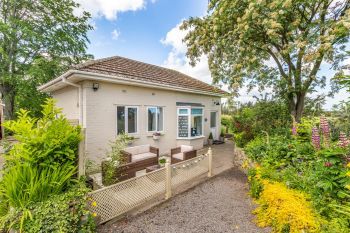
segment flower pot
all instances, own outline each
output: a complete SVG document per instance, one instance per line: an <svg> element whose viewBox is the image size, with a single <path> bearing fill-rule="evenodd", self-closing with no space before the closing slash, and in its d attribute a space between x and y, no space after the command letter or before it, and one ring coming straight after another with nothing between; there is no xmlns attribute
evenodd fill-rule
<svg viewBox="0 0 350 233"><path fill-rule="evenodd" d="M213 143L213 139L208 139L208 145L212 145Z"/></svg>
<svg viewBox="0 0 350 233"><path fill-rule="evenodd" d="M159 140L160 138L161 137L157 135L153 135L153 139L155 140Z"/></svg>

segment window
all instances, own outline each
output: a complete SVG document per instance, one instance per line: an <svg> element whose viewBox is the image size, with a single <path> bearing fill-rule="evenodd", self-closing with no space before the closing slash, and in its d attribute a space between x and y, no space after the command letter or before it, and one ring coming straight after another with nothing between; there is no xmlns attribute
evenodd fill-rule
<svg viewBox="0 0 350 233"><path fill-rule="evenodd" d="M186 138L191 137L202 136L203 134L203 109L201 108L179 108L178 111L178 137L182 138Z"/></svg>
<svg viewBox="0 0 350 233"><path fill-rule="evenodd" d="M148 122L148 131L150 132L159 131L163 131L163 108L161 107L149 107L147 108Z"/></svg>
<svg viewBox="0 0 350 233"><path fill-rule="evenodd" d="M138 127L137 129L138 113L138 109L137 107L123 106L118 106L117 109L117 134L128 133L137 133Z"/></svg>
<svg viewBox="0 0 350 233"><path fill-rule="evenodd" d="M211 112L210 115L210 126L211 128L215 128L216 126L216 114L217 116L216 112Z"/></svg>

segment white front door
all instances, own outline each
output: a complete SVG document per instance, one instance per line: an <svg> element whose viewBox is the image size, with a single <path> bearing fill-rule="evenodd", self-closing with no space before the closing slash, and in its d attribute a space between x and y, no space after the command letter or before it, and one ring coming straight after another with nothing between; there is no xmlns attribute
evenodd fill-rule
<svg viewBox="0 0 350 233"><path fill-rule="evenodd" d="M212 111L211 113L210 111L210 130L213 136L213 139L216 140L218 139L217 120L217 113L216 111Z"/></svg>

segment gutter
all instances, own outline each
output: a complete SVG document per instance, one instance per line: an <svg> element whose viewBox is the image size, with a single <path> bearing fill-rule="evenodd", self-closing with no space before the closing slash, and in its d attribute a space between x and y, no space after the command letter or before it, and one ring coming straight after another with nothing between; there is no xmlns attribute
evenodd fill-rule
<svg viewBox="0 0 350 233"><path fill-rule="evenodd" d="M82 86L68 81L66 77L64 76L61 78L62 82L74 87L78 88L78 102L77 106L78 104L79 114L79 125L82 126L83 126L83 113L82 104L83 100L82 95Z"/></svg>
<svg viewBox="0 0 350 233"><path fill-rule="evenodd" d="M127 76L123 76L109 75L89 72L77 70L70 70L57 78L49 82L38 87L38 90L45 92L45 89L61 81L62 80L67 78L75 74L89 80L104 81L121 84L129 85L133 84L133 85L137 84L138 86L142 86L152 88L162 89L189 93L193 93L206 95L219 97L223 97L229 94L213 93L214 92L196 90L188 88L177 87L164 84L149 82L140 80L136 80L133 78Z"/></svg>
<svg viewBox="0 0 350 233"><path fill-rule="evenodd" d="M106 81L114 83L129 85L134 84L132 85L138 84L138 86L153 88L179 91L189 93L194 93L207 95L212 96L222 97L225 95L223 94L210 92L208 91L203 91L187 88L172 86L165 84L150 82L139 80L132 78L127 77L129 76L122 76L110 75L95 73L84 71L76 70L72 70L74 74L76 74L86 79L93 80Z"/></svg>

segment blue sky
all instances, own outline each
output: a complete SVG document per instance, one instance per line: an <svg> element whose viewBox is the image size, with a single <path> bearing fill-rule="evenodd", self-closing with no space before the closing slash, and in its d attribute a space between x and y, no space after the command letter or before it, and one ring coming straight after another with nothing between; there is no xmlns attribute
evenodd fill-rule
<svg viewBox="0 0 350 233"><path fill-rule="evenodd" d="M88 51L97 58L119 55L154 64L162 64L172 48L161 43L161 39L165 38L167 33L184 19L193 16L203 15L206 12L207 0L158 0L152 3L151 1L146 2L142 9L117 13L116 19L108 19L104 16L100 16L93 19L96 29L88 34L91 42ZM119 35L116 37L112 35L115 30Z"/></svg>
<svg viewBox="0 0 350 233"><path fill-rule="evenodd" d="M89 44L88 51L96 58L100 58L118 55L141 61L174 69L211 84L211 79L207 64L207 59L203 56L201 60L196 67L192 67L188 64L188 60L185 55L186 51L186 46L181 42L186 32L181 31L178 27L183 20L193 16L200 16L206 14L207 4L208 0L75 0L81 4L81 9L88 11L92 14L92 23L95 29L88 34L91 43ZM328 98L325 107L329 110L333 104L350 97L345 91L342 91L333 98ZM253 100L252 96L258 94L258 91L246 93L244 89L240 91L239 100L243 102ZM329 77L332 72L325 65L321 72Z"/></svg>

